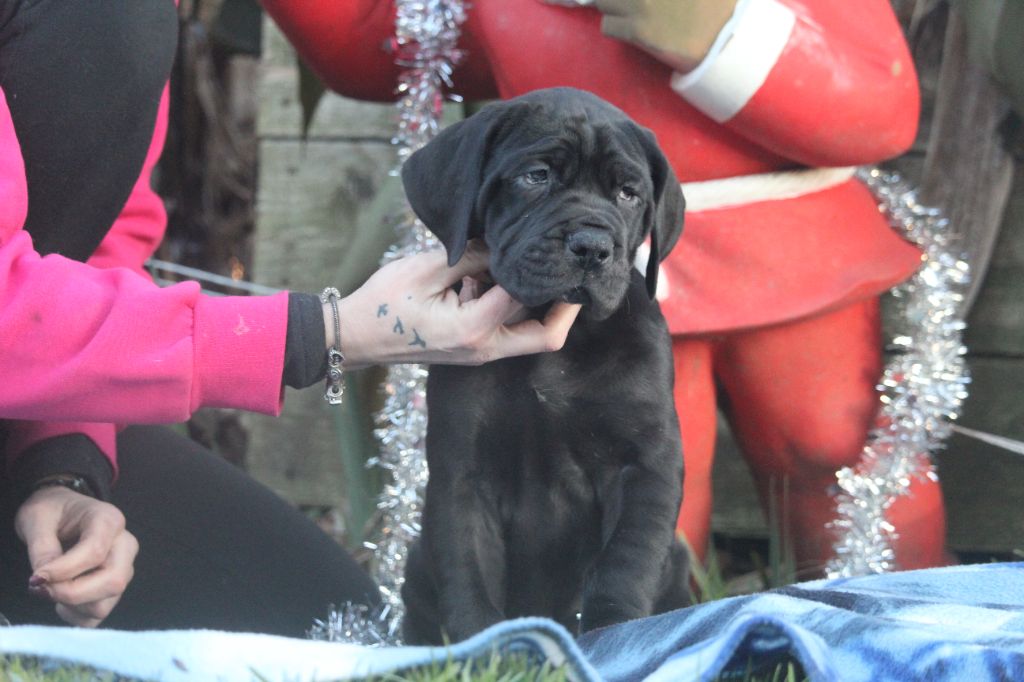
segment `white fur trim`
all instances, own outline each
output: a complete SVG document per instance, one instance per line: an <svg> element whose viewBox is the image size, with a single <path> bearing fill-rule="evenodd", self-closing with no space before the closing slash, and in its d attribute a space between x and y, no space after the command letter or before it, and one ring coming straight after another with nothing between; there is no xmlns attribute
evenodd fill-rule
<svg viewBox="0 0 1024 682"><path fill-rule="evenodd" d="M856 167L834 167L749 175L706 181L682 183L687 212L705 211L765 201L788 199L823 190L847 181L854 175Z"/></svg>
<svg viewBox="0 0 1024 682"><path fill-rule="evenodd" d="M840 184L852 178L856 167L835 167L750 175L707 181L680 183L686 202L686 212L694 212L733 207L763 201L790 199L823 190ZM669 280L664 268L659 268L656 295L657 301L666 301L670 295ZM651 255L649 244L645 242L638 248L634 262L635 267L642 273L646 273L646 267Z"/></svg>
<svg viewBox="0 0 1024 682"><path fill-rule="evenodd" d="M651 256L650 246L646 241L638 247L634 261L634 265L641 273L646 274L647 265ZM657 301L662 301L668 298L670 291L668 278L663 268L659 268L657 285L655 294Z"/></svg>
<svg viewBox="0 0 1024 682"><path fill-rule="evenodd" d="M672 88L698 109L720 124L727 121L739 112L762 86L789 40L795 21L795 12L775 0L740 0L732 17L720 33L706 58L692 71L686 74L675 74L671 82Z"/></svg>

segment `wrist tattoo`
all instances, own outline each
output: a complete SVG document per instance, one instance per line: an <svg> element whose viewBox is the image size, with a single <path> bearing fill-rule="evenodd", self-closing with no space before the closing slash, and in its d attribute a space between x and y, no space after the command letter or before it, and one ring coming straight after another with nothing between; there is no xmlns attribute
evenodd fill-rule
<svg viewBox="0 0 1024 682"><path fill-rule="evenodd" d="M388 314L388 304L384 303L379 305L377 313L378 318L382 317L386 317Z"/></svg>
<svg viewBox="0 0 1024 682"><path fill-rule="evenodd" d="M411 346L418 345L425 349L428 347L426 343L419 334L415 328L413 328L414 339L408 344Z"/></svg>
<svg viewBox="0 0 1024 682"><path fill-rule="evenodd" d="M396 322L393 328L393 333L404 335L404 327L401 322L400 318L396 318Z"/></svg>

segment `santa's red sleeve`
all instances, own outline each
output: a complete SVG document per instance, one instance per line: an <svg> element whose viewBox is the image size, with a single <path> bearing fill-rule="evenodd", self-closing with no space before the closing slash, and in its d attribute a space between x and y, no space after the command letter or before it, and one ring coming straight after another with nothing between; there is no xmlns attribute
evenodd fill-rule
<svg viewBox="0 0 1024 682"><path fill-rule="evenodd" d="M387 0L260 0L261 4L292 44L301 58L323 81L328 88L344 96L369 101L391 101L396 99L399 77L403 69L396 53L396 4ZM469 57L456 63L452 77L455 91L469 99L489 99L497 96L497 90L487 62L474 57L483 53L482 47L471 33L465 32L460 36L459 47Z"/></svg>
<svg viewBox="0 0 1024 682"><path fill-rule="evenodd" d="M859 2L792 2L788 0L741 0L704 61L692 72L672 76L672 88L697 109L734 132L782 156L810 166L842 166L875 162L900 154L914 142L919 112L919 96L915 69L899 25L887 0L863 0Z"/></svg>

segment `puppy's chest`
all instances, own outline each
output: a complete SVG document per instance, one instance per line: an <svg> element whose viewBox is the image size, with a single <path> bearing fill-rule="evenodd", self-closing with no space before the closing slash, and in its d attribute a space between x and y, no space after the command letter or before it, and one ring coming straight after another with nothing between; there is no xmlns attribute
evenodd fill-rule
<svg viewBox="0 0 1024 682"><path fill-rule="evenodd" d="M557 364L542 371L535 372L525 379L523 389L526 393L525 399L534 403L534 411L538 419L559 421L579 410L585 401L579 383L564 364Z"/></svg>
<svg viewBox="0 0 1024 682"><path fill-rule="evenodd" d="M503 383L503 391L496 398L479 442L481 459L498 458L491 462L500 468L506 480L541 479L551 484L562 482L565 486L577 479L591 487L599 485L610 471L617 471L628 461L629 448L622 435L629 430L621 422L621 408L601 371L604 366L584 367L549 356L521 373L511 372Z"/></svg>
<svg viewBox="0 0 1024 682"><path fill-rule="evenodd" d="M507 400L517 408L500 412L488 427L489 434L482 439L481 464L491 469L489 479L496 482L498 503L503 525L511 536L523 539L509 544L523 554L523 571L533 562L547 562L552 555L567 566L588 563L591 551L599 545L601 523L630 450L621 437L617 415L609 407L609 395L598 386L590 386L589 376L582 376L578 370L550 360L547 366L519 377L516 398Z"/></svg>

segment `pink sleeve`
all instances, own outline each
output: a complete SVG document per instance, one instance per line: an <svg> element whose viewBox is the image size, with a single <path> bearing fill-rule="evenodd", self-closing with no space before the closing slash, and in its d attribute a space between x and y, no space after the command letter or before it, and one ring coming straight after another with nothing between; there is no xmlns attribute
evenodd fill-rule
<svg viewBox="0 0 1024 682"><path fill-rule="evenodd" d="M875 162L898 155L910 147L916 133L919 107L919 95L915 69L901 30L887 0L867 0L853 3L824 1L797 3L790 0L740 0L735 16L724 29L710 55L692 73L675 75L671 86L697 109L757 144L783 156L811 166L843 166Z"/></svg>
<svg viewBox="0 0 1024 682"><path fill-rule="evenodd" d="M5 101L0 103L0 201L0 227L0 370L0 418L23 420L74 420L122 423L162 423L183 421L201 406L222 406L273 414L280 413L288 299L286 293L265 297L206 297L194 282L161 289L139 272L141 261L153 249L163 228L163 214L145 179L141 178L123 216L97 252L97 267L53 255L44 258L34 251L29 235L19 228L24 219L24 173Z"/></svg>
<svg viewBox="0 0 1024 682"><path fill-rule="evenodd" d="M152 172L161 155L168 125L168 91L165 87L159 107L152 141L139 177L123 209L102 242L87 262L95 267L106 268L122 266L131 268L145 275L142 265L155 250L162 239L166 224L166 215L162 200L153 190L151 184ZM87 422L11 421L8 425L8 437L6 445L8 467L25 451L37 442L66 434L79 433L88 437L109 460L116 475L117 470L116 447L116 425L107 423Z"/></svg>
<svg viewBox="0 0 1024 682"><path fill-rule="evenodd" d="M206 297L192 281L163 289L127 268L100 269L55 255L42 258L34 251L28 234L20 231L0 247L0 346L6 350L0 356L0 403L5 418L39 420L62 419L138 423L185 421L200 406L220 406L277 414L280 408L288 299L286 293L265 297Z"/></svg>

